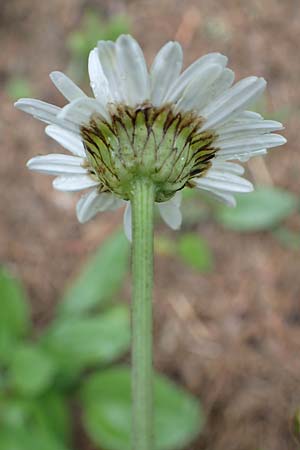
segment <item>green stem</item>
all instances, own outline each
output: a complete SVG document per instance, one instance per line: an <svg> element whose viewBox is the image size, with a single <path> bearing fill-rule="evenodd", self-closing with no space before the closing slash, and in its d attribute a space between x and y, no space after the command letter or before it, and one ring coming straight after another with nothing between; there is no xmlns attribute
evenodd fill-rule
<svg viewBox="0 0 300 450"><path fill-rule="evenodd" d="M152 354L152 299L153 277L153 226L154 204L154 186L148 179L137 179L133 186L131 199L132 211L132 226L133 230L132 243L132 269L133 287L132 310L132 404L132 450L153 450L153 383Z"/></svg>

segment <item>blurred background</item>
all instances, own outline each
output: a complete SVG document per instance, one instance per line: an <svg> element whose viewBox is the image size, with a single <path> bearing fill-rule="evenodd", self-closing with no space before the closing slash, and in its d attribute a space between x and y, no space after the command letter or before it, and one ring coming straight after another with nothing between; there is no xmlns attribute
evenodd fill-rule
<svg viewBox="0 0 300 450"><path fill-rule="evenodd" d="M185 448L191 450L292 450L300 449L300 253L299 214L300 164L298 139L300 110L299 75L300 9L298 0L210 0L150 0L54 0L47 2L32 0L1 0L0 27L0 100L1 116L0 127L1 157L0 174L0 255L2 267L0 279L0 432L0 450L43 449L118 450L118 439L111 436L105 414L114 400L104 402L105 417L93 402L94 398L103 399L103 385L113 386L114 375L126 384L126 375L115 373L104 381L105 371L129 362L128 306L130 298L129 248L119 231L123 212L105 213L83 226L77 223L75 213L76 195L69 195L52 190L51 178L29 172L24 164L31 156L56 152L58 146L45 135L43 124L14 109L13 102L20 97L34 97L62 106L64 101L47 76L53 70L64 71L89 92L87 76L87 55L99 39L115 39L120 33L129 32L138 39L150 64L157 50L168 40L178 40L183 46L186 66L204 53L216 51L226 54L237 79L250 75L264 76L268 82L267 94L254 108L266 117L284 122L288 144L283 148L272 150L264 160L257 159L247 163L247 175L258 187L258 192L240 198L236 210L227 209L199 194L187 193L183 211L183 226L180 232L171 232L157 219L154 331L155 369L173 381L169 394L173 426L184 431L171 442L172 426L161 422L162 442L158 449ZM196 398L202 405L202 425L191 425L183 405L187 403L194 412ZM122 429L121 415L113 414L114 419ZM127 440L125 432L118 437ZM96 287L90 293L91 282ZM176 417L176 408L182 416Z"/></svg>

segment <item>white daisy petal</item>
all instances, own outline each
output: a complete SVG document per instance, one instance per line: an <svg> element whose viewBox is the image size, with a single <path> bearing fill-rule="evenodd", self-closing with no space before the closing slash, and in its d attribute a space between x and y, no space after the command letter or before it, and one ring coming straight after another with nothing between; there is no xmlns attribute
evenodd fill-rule
<svg viewBox="0 0 300 450"><path fill-rule="evenodd" d="M98 49L96 48L91 51L89 55L88 66L90 80L90 84L96 99L98 99L102 104L106 104L112 100L108 81L105 75L100 62Z"/></svg>
<svg viewBox="0 0 300 450"><path fill-rule="evenodd" d="M220 76L223 70L222 66L218 64L206 64L199 72L197 78L193 79L186 88L183 93L181 97L176 105L176 112L183 111L190 111L197 110L202 98L204 93L208 90L210 85Z"/></svg>
<svg viewBox="0 0 300 450"><path fill-rule="evenodd" d="M102 69L107 80L109 84L111 98L116 102L120 102L124 101L124 97L123 97L119 75L119 71L117 62L116 51L116 47L114 42L108 41L98 41L98 53Z"/></svg>
<svg viewBox="0 0 300 450"><path fill-rule="evenodd" d="M127 238L131 243L132 239L132 212L131 203L129 202L128 201L125 209L123 218L124 230L125 234Z"/></svg>
<svg viewBox="0 0 300 450"><path fill-rule="evenodd" d="M214 169L210 169L205 176L198 178L193 178L192 180L195 184L197 188L215 191L236 192L251 192L253 189L253 185L247 180L237 175L220 171Z"/></svg>
<svg viewBox="0 0 300 450"><path fill-rule="evenodd" d="M217 159L213 161L212 166L213 169L216 169L220 171L227 172L235 174L240 175L244 174L245 170L244 167L238 164L224 161L220 161Z"/></svg>
<svg viewBox="0 0 300 450"><path fill-rule="evenodd" d="M78 128L72 123L57 117L61 113L62 109L56 106L39 100L33 99L29 99L25 98L17 101L14 106L19 109L25 112L31 114L35 118L49 124L56 124L69 130L74 132L78 132Z"/></svg>
<svg viewBox="0 0 300 450"><path fill-rule="evenodd" d="M174 102L178 100L186 87L192 80L197 78L199 71L200 73L205 65L214 63L219 64L223 67L225 67L228 60L225 56L218 53L212 53L203 56L187 68L180 76L170 87L167 94L164 99L164 102Z"/></svg>
<svg viewBox="0 0 300 450"><path fill-rule="evenodd" d="M74 124L79 128L84 124L88 124L90 119L93 114L97 114L106 120L110 122L110 117L107 111L101 103L95 99L89 98L81 99L74 100L62 109L58 116L58 119L66 120Z"/></svg>
<svg viewBox="0 0 300 450"><path fill-rule="evenodd" d="M50 123L55 121L57 116L62 109L56 106L39 100L27 98L22 98L17 101L14 105L16 108L21 110L29 114L42 121Z"/></svg>
<svg viewBox="0 0 300 450"><path fill-rule="evenodd" d="M236 200L234 196L232 194L224 192L221 192L217 190L207 190L210 196L214 197L216 200L221 201L221 202L226 204L227 206L234 207L236 206Z"/></svg>
<svg viewBox="0 0 300 450"><path fill-rule="evenodd" d="M160 214L165 223L171 228L175 230L179 229L181 225L182 221L182 217L180 209L181 199L181 193L177 192L174 197L167 201L162 203L158 203L158 206Z"/></svg>
<svg viewBox="0 0 300 450"><path fill-rule="evenodd" d="M176 81L181 71L183 58L182 49L178 42L169 42L161 48L154 60L150 70L151 92L151 101L154 106L160 106L171 84Z"/></svg>
<svg viewBox="0 0 300 450"><path fill-rule="evenodd" d="M150 86L148 72L143 53L138 43L129 35L121 35L116 42L116 52L119 70L120 72L120 79L124 98L129 106L135 106L142 103L147 100L150 100Z"/></svg>
<svg viewBox="0 0 300 450"><path fill-rule="evenodd" d="M59 143L63 147L68 150L76 156L85 157L85 151L84 146L80 137L78 134L75 134L63 128L56 125L48 125L45 130L46 134Z"/></svg>
<svg viewBox="0 0 300 450"><path fill-rule="evenodd" d="M216 129L216 131L219 137L216 143L225 139L233 139L239 137L248 137L260 135L266 133L270 133L274 131L282 130L284 128L281 123L276 121L270 120L247 120L243 121L233 121L222 127Z"/></svg>
<svg viewBox="0 0 300 450"><path fill-rule="evenodd" d="M199 111L207 105L211 101L218 96L222 94L225 90L229 89L232 84L234 80L235 76L233 71L225 67L217 79L213 82L204 90L202 90L201 95L198 99L197 107L197 111Z"/></svg>
<svg viewBox="0 0 300 450"><path fill-rule="evenodd" d="M113 210L118 208L124 204L124 201L117 199L113 194L107 193L100 193L96 187L88 193L81 197L78 202L76 207L77 217L80 223L84 223L88 221L94 217L98 212L102 212L108 210Z"/></svg>
<svg viewBox="0 0 300 450"><path fill-rule="evenodd" d="M201 111L201 115L206 118L206 121L201 129L203 131L220 125L239 114L242 111L259 96L260 96L264 89L265 89L266 83L263 78L252 77L248 77L235 84L235 85L218 98L213 101Z"/></svg>
<svg viewBox="0 0 300 450"><path fill-rule="evenodd" d="M242 122L246 120L247 120L247 123L250 120L264 120L262 115L256 112L252 111L242 111L237 118L234 119L235 122Z"/></svg>
<svg viewBox="0 0 300 450"><path fill-rule="evenodd" d="M286 140L283 136L275 134L264 134L262 135L246 137L240 137L229 139L224 139L216 141L216 145L220 148L217 155L221 156L237 154L247 154L260 150L268 148L277 147L286 143Z"/></svg>
<svg viewBox="0 0 300 450"><path fill-rule="evenodd" d="M78 98L86 97L86 94L68 77L63 73L58 71L52 71L49 76L56 87L62 94L66 99L70 101L75 100Z"/></svg>
<svg viewBox="0 0 300 450"><path fill-rule="evenodd" d="M37 156L31 159L27 163L27 167L32 170L43 173L52 175L77 174L87 174L88 170L83 167L84 159L79 157L60 154L48 154L50 155Z"/></svg>
<svg viewBox="0 0 300 450"><path fill-rule="evenodd" d="M223 161L238 160L242 162L246 162L250 159L254 157L266 155L267 153L267 149L263 149L259 150L253 151L249 153L247 152L239 151L229 154L223 154L219 152L217 157L216 155L216 160L221 161Z"/></svg>
<svg viewBox="0 0 300 450"><path fill-rule="evenodd" d="M58 190L62 191L71 192L79 191L99 185L99 181L94 180L90 175L76 175L72 176L59 176L53 180L53 187Z"/></svg>

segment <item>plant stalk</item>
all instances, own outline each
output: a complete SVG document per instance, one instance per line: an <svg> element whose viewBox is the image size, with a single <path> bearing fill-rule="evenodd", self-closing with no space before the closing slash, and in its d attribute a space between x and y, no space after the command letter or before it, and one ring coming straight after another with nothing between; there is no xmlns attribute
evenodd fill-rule
<svg viewBox="0 0 300 450"><path fill-rule="evenodd" d="M152 300L153 278L153 229L154 207L154 184L146 179L137 179L134 183L131 196L132 216L132 269L133 289L131 322L132 330L132 450L153 450L153 380L152 357Z"/></svg>

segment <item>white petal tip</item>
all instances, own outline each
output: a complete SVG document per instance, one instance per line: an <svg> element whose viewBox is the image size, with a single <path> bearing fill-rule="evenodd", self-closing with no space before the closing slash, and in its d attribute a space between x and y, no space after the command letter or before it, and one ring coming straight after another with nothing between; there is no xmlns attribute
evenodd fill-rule
<svg viewBox="0 0 300 450"><path fill-rule="evenodd" d="M89 221L90 218L85 214L82 213L81 202L82 204L82 198L83 198L82 196L78 203L77 201L76 210L76 215L77 219L80 224L83 224Z"/></svg>
<svg viewBox="0 0 300 450"><path fill-rule="evenodd" d="M48 125L45 127L45 131L44 129L46 136L47 134L50 138L53 132L54 131L58 129L59 128L55 125Z"/></svg>
<svg viewBox="0 0 300 450"><path fill-rule="evenodd" d="M27 161L26 165L28 169L33 170L35 170L35 167L36 159L40 157L35 157L31 158L31 159Z"/></svg>
<svg viewBox="0 0 300 450"><path fill-rule="evenodd" d="M232 200L227 202L226 205L231 208L235 208L237 204L235 199Z"/></svg>
<svg viewBox="0 0 300 450"><path fill-rule="evenodd" d="M243 179L243 183L241 184L239 189L235 192L238 193L248 193L254 191L254 187L252 183L249 181L245 179Z"/></svg>
<svg viewBox="0 0 300 450"><path fill-rule="evenodd" d="M257 85L259 86L259 90L260 94L258 95L261 95L265 89L267 85L267 81L262 77L259 77L257 80Z"/></svg>
<svg viewBox="0 0 300 450"><path fill-rule="evenodd" d="M180 223L177 224L172 226L172 228L175 232L176 231L180 230L182 224L182 220L181 219Z"/></svg>
<svg viewBox="0 0 300 450"><path fill-rule="evenodd" d="M59 71L52 71L49 75L49 76L51 80L56 79L61 76L61 72Z"/></svg>
<svg viewBox="0 0 300 450"><path fill-rule="evenodd" d="M248 180L249 185L248 183L248 191L244 191L247 192L253 192L254 190L254 185L250 182Z"/></svg>
<svg viewBox="0 0 300 450"><path fill-rule="evenodd" d="M18 100L14 103L14 107L18 108L16 109L21 109L21 110L27 107L30 99L24 98L22 98Z"/></svg>
<svg viewBox="0 0 300 450"><path fill-rule="evenodd" d="M287 139L283 136L279 135L275 135L278 137L278 144L277 144L278 146L283 145L287 143Z"/></svg>
<svg viewBox="0 0 300 450"><path fill-rule="evenodd" d="M76 213L77 219L80 224L84 224L84 223L88 222L88 219L81 216L79 212L77 210Z"/></svg>
<svg viewBox="0 0 300 450"><path fill-rule="evenodd" d="M131 35L127 34L122 34L117 38L116 42L121 42L126 43L130 41L133 42L133 41L136 42L136 41Z"/></svg>
<svg viewBox="0 0 300 450"><path fill-rule="evenodd" d="M259 80L261 84L266 85L267 83L268 82L264 79L266 78L260 77L256 78Z"/></svg>

